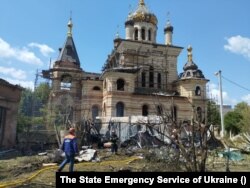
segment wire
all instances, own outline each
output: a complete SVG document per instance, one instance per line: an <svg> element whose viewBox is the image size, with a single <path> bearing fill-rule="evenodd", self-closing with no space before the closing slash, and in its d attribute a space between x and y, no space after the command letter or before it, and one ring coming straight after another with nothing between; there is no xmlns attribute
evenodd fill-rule
<svg viewBox="0 0 250 188"><path fill-rule="evenodd" d="M250 89L246 88L247 87L242 86L239 84L226 78L223 76L222 77L222 78L235 85L241 88L242 89L249 91L250 91Z"/></svg>

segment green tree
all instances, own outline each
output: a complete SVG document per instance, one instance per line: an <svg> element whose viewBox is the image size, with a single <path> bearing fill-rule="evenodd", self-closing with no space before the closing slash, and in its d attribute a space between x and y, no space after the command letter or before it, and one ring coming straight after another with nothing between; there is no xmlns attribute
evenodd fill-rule
<svg viewBox="0 0 250 188"><path fill-rule="evenodd" d="M242 114L242 118L239 124L240 124L240 128L242 132L246 132L250 133L250 107L249 107L243 111Z"/></svg>
<svg viewBox="0 0 250 188"><path fill-rule="evenodd" d="M42 83L35 89L34 93L35 97L41 101L43 103L41 104L46 104L48 102L50 91L50 87L48 83Z"/></svg>
<svg viewBox="0 0 250 188"><path fill-rule="evenodd" d="M207 121L208 125L212 125L210 124L216 125L220 125L220 115L219 111L215 102L211 100L209 100L207 104Z"/></svg>
<svg viewBox="0 0 250 188"><path fill-rule="evenodd" d="M239 128L241 131L242 132L250 132L250 106L245 102L240 102L242 103L238 103L235 107L235 111L239 113L239 115L240 113L242 118L240 120L238 124Z"/></svg>
<svg viewBox="0 0 250 188"><path fill-rule="evenodd" d="M249 105L245 102L241 102L239 103L235 106L234 111L238 112L239 113L240 113L245 110L249 108Z"/></svg>
<svg viewBox="0 0 250 188"><path fill-rule="evenodd" d="M45 116L47 112L46 110L46 106L49 98L50 88L48 84L46 83L42 83L33 91L30 89L25 89L22 93L21 100L20 100L18 116L17 125L17 131L20 132L24 131L28 132L32 125L40 125L44 123Z"/></svg>
<svg viewBox="0 0 250 188"><path fill-rule="evenodd" d="M241 113L238 112L234 110L234 111L229 112L225 114L224 119L225 129L227 132L231 132L230 131L234 134L238 134L240 131L240 127L239 122L241 121L242 117Z"/></svg>

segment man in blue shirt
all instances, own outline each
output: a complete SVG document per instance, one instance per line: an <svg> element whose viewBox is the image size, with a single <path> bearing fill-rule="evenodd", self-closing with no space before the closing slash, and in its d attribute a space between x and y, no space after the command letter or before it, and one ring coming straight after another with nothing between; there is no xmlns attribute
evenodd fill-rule
<svg viewBox="0 0 250 188"><path fill-rule="evenodd" d="M61 163L59 167L58 172L62 171L62 170L67 163L70 163L69 168L69 172L73 172L74 168L74 160L75 156L78 152L77 140L75 134L75 130L74 128L70 128L69 130L69 134L64 137L64 140L61 148L65 153L65 160Z"/></svg>

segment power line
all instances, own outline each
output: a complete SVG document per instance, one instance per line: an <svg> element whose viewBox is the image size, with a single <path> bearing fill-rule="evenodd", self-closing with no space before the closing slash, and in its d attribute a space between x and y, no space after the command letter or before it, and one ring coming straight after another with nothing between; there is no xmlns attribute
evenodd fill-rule
<svg viewBox="0 0 250 188"><path fill-rule="evenodd" d="M239 84L226 78L223 76L222 77L222 78L235 85L241 88L242 89L249 91L250 91L250 89L246 88L247 87L242 86Z"/></svg>

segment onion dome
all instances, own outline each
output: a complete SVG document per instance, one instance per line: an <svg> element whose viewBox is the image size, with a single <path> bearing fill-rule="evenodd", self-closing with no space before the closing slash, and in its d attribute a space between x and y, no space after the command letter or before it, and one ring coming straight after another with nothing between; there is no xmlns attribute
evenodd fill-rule
<svg viewBox="0 0 250 188"><path fill-rule="evenodd" d="M145 22L150 23L156 26L158 22L157 18L154 14L149 11L145 4L144 0L140 0L139 3L137 10L133 13L130 13L128 16L127 20L125 24L127 25L128 24L133 24L135 22Z"/></svg>
<svg viewBox="0 0 250 188"><path fill-rule="evenodd" d="M165 33L169 31L169 32L173 32L173 28L174 29L170 22L171 21L168 21L165 28L164 27L164 31Z"/></svg>
<svg viewBox="0 0 250 188"><path fill-rule="evenodd" d="M198 67L193 61L192 48L191 46L188 46L187 50L188 52L188 61L184 66L183 68L184 72L179 75L180 80L181 79L196 78L205 78L202 72Z"/></svg>

